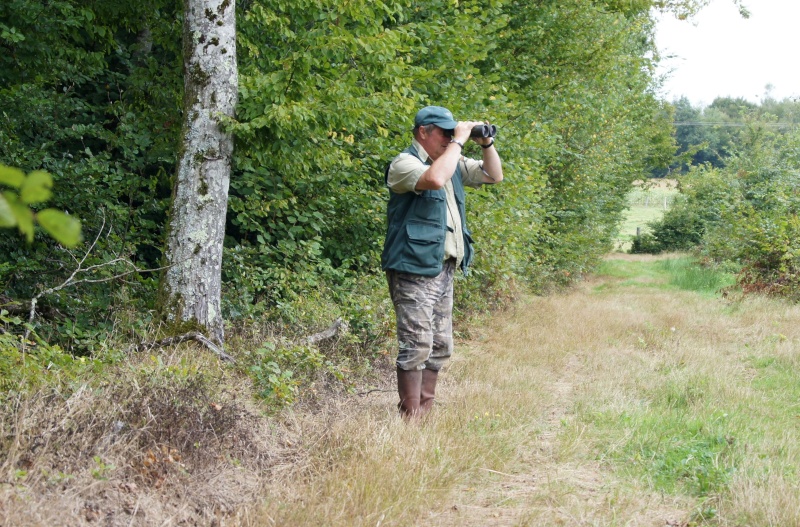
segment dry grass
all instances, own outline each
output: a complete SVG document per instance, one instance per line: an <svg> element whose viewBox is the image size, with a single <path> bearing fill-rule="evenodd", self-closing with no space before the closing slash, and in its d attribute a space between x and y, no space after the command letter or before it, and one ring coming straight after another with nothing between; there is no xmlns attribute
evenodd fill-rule
<svg viewBox="0 0 800 527"><path fill-rule="evenodd" d="M235 391L227 373L214 361L198 359L198 350L192 349L156 360L149 356L132 358L125 366L107 372L101 382L8 395L0 426L4 458L0 467L0 524L20 526L139 525L211 525L236 516L242 506L252 502L261 491L263 474L290 463L297 452L282 446L288 431L277 429L249 404L246 390Z"/></svg>
<svg viewBox="0 0 800 527"><path fill-rule="evenodd" d="M325 420L297 416L309 462L269 487L266 506L249 518L248 525L417 525L421 526L546 525L685 525L709 522L719 525L798 525L800 496L793 473L786 472L797 461L797 427L774 426L756 403L777 395L754 388L753 362L759 356L795 361L793 348L800 339L800 309L769 301L749 300L733 304L687 292L666 290L651 279L632 287L613 277L601 277L565 294L529 299L491 321L476 341L462 345L443 379L440 404L432 418L419 427L404 426L392 413L393 393L342 402ZM688 474L659 474L640 449L660 434L665 457L673 446L701 435L722 432L725 445L711 462L734 468L728 479L711 480L706 490L693 488ZM699 424L696 436L683 436L682 427ZM674 486L659 482L659 476L674 480ZM644 257L643 266L658 260ZM770 338L784 339L775 347Z"/></svg>
<svg viewBox="0 0 800 527"><path fill-rule="evenodd" d="M2 468L6 483L0 489L0 524L7 525L463 526L628 525L800 525L799 369L800 308L762 299L729 301L667 287L656 258L619 255L609 263L619 268L562 294L525 299L477 327L472 341L459 343L453 361L442 375L437 408L423 423L408 426L396 416L393 380L384 377L379 391L334 396L276 417L264 417L246 403L247 386L232 391L225 372L207 364L207 383L193 388L189 404L175 406L187 384L147 383L153 371L139 363L143 375L124 375L130 382L76 391L65 401L44 393L14 408L14 418L3 419L3 435L15 437ZM114 435L115 422L137 420L149 423ZM103 472L94 457L115 468Z"/></svg>

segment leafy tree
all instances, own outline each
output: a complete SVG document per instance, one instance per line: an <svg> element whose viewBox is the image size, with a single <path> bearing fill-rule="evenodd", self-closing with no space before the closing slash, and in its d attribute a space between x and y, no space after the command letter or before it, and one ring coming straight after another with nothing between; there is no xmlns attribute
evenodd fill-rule
<svg viewBox="0 0 800 527"><path fill-rule="evenodd" d="M796 128L788 131L770 125L775 123L769 115L755 121L749 113L745 123L733 141L724 168L715 168L709 164L691 168L688 174L680 178L681 197L662 219L652 225L652 234L635 240L634 249L640 252L659 252L663 250L695 250L708 260L740 269L739 280L745 291L778 294L795 300L800 299L800 244L800 223L798 219L800 200L798 193L800 166L800 136Z"/></svg>
<svg viewBox="0 0 800 527"><path fill-rule="evenodd" d="M478 304L501 295L518 279L540 286L568 280L591 268L611 244L630 183L669 158L673 146L668 124L671 109L654 95L653 8L688 17L705 1L568 1L467 0L297 1L243 0L237 10L238 105L235 117L219 118L235 137L222 262L222 299L218 311L235 324L247 318L273 317L292 322L315 316L308 302L322 295L368 325L380 299L370 288L382 286L378 264L384 229L384 166L409 141L412 116L421 105L448 105L460 119L491 119L499 127L498 146L510 176L502 186L472 192L469 212L480 250L472 279L459 289ZM0 161L31 171L42 169L52 173L59 192L52 205L84 218L86 238L97 240L87 266L123 257L143 268L161 263L172 188L188 188L178 170L182 124L193 119L193 112L182 112L183 85L181 35L182 5L164 0L122 4L108 0L54 0L46 10L32 0L11 0L0 5L0 103L6 111L0 133ZM32 245L20 248L12 232L0 232L0 278L9 297L32 298L69 274L70 257L36 236ZM51 299L74 323L97 327L114 316L113 300L147 314L155 305L156 279L136 272L124 283L108 268L108 281L82 285L80 310L63 294ZM172 226L173 244L192 237Z"/></svg>
<svg viewBox="0 0 800 527"><path fill-rule="evenodd" d="M706 108L694 108L685 96L673 102L675 117L676 139L678 146L678 153L675 160L670 167L670 172L686 172L691 164L697 166L707 163L717 168L724 167L732 151L742 141L743 133L748 123L760 122L779 131L789 131L793 125L800 124L799 106L796 102L789 99L780 102L767 98L760 106L741 98L718 97Z"/></svg>

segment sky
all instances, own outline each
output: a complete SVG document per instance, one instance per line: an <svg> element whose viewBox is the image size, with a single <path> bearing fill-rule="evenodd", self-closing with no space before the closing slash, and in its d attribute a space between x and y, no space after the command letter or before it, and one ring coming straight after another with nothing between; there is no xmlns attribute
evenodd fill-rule
<svg viewBox="0 0 800 527"><path fill-rule="evenodd" d="M663 17L658 23L656 31L656 43L662 55L662 72L670 74L662 91L666 100L671 101L682 96L687 96L693 106L708 106L718 96L741 97L755 103L761 102L765 96L767 83L772 85L771 96L776 99L800 97L800 32L800 0L742 0L750 13L750 19L742 18L733 0L714 0L691 20L680 21L672 17Z"/></svg>

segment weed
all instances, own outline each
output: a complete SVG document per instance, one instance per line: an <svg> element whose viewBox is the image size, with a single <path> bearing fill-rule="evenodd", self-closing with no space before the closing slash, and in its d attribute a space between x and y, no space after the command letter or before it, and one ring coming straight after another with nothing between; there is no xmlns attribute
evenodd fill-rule
<svg viewBox="0 0 800 527"><path fill-rule="evenodd" d="M91 473L92 477L98 480L108 480L108 474L116 468L113 464L104 462L100 456L95 456L92 458L95 464L95 467L91 469Z"/></svg>
<svg viewBox="0 0 800 527"><path fill-rule="evenodd" d="M270 342L266 342L251 355L252 364L249 368L249 372L259 396L263 399L275 406L280 407L292 404L298 396L298 388L303 378L308 379L320 373L330 374L339 381L344 380L344 372L331 362L318 350L312 347L300 345L280 346Z"/></svg>

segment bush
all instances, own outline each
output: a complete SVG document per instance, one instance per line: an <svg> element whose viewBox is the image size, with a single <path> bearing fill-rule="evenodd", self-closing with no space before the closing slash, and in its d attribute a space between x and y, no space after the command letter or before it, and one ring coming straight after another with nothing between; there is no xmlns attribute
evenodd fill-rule
<svg viewBox="0 0 800 527"><path fill-rule="evenodd" d="M663 251L663 250L657 239L650 233L641 233L643 234L635 235L632 239L632 244L629 253L632 254L657 254Z"/></svg>
<svg viewBox="0 0 800 527"><path fill-rule="evenodd" d="M698 246L702 241L705 230L705 225L701 215L690 207L679 203L668 211L660 221L651 224L653 236L662 251L683 251L692 249Z"/></svg>

